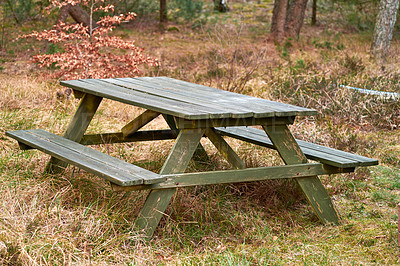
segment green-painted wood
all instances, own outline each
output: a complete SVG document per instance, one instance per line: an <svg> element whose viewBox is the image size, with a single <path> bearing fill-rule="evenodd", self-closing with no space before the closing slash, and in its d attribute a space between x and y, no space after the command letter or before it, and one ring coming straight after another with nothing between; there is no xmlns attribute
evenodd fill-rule
<svg viewBox="0 0 400 266"><path fill-rule="evenodd" d="M263 126L265 131L276 148L281 157L286 164L291 164L306 163L307 161L306 157L305 157L290 131L286 125L270 125L268 126Z"/></svg>
<svg viewBox="0 0 400 266"><path fill-rule="evenodd" d="M307 164L287 165L272 167L250 168L243 170L231 170L193 173L162 175L167 179L166 181L150 185L124 186L124 187L112 184L112 189L117 192L154 189L186 187L191 186L243 182L249 182L276 179L281 179L305 177L312 175L328 175L340 173L348 173L355 170L347 168L345 169L327 166L317 163L312 164Z"/></svg>
<svg viewBox="0 0 400 266"><path fill-rule="evenodd" d="M265 117L264 114L267 113L274 112L274 116L316 115L317 111L296 106L270 101L249 96L230 92L217 89L201 85L165 77L140 77L132 79L143 81L148 81L154 84L165 85L167 84L176 90L180 89L184 91L197 92L201 92L211 97L220 98L225 98L229 102L234 102L246 108L250 108L255 113L254 117ZM123 80L133 80L128 77Z"/></svg>
<svg viewBox="0 0 400 266"><path fill-rule="evenodd" d="M102 100L102 97L94 96L96 95L85 94L81 100L79 105L72 119L69 123L67 128L64 134L64 138L66 138L76 142L79 142L83 136L93 117L96 111ZM55 158L51 158L49 162L46 167L46 172L50 172L55 174L62 172L66 168L68 164Z"/></svg>
<svg viewBox="0 0 400 266"><path fill-rule="evenodd" d="M266 117L273 116L274 114L274 110L270 109L265 105L260 108L247 104L245 99L236 99L234 105L229 97L224 97L227 95L221 95L205 93L191 86L187 86L183 87L178 84L171 84L157 78L147 79L123 78L118 78L116 79L106 79L112 83L119 84L122 86L127 86L131 88L136 88L136 86L145 87L154 90L158 93L163 93L166 97L170 97L188 102L194 102L208 108L217 108L229 113L231 113L231 118L236 118L253 117L255 113L259 114ZM220 90L216 90L217 93Z"/></svg>
<svg viewBox="0 0 400 266"><path fill-rule="evenodd" d="M223 98L219 97L208 97L207 94L195 94L188 90L184 91L181 91L175 88L169 88L157 83L140 80L130 79L120 78L122 79L102 79L102 81L108 82L112 84L121 86L138 91L149 93L165 98L183 102L191 104L195 104L200 105L210 110L214 110L220 113L228 113L232 115L230 116L236 118L247 117L253 117L254 114L253 111L245 107L239 108L241 106L237 104L233 105Z"/></svg>
<svg viewBox="0 0 400 266"><path fill-rule="evenodd" d="M166 181L155 184L149 185L125 187L117 186L112 187L114 191L127 191L147 189L153 189L170 188L203 185L221 184L228 183L262 181L262 180L279 179L306 177L314 175L320 175L342 173L342 169L337 168L335 169L327 169L321 164L316 163L312 164L305 164L289 165L270 167L250 168L242 170L229 170L221 171L203 172L179 174L162 175L166 178Z"/></svg>
<svg viewBox="0 0 400 266"><path fill-rule="evenodd" d="M296 140L297 142L304 152L303 148L311 151L313 150L323 152L323 153L350 160L357 162L360 162L361 166L363 162L368 163L373 163L378 164L377 160L354 154L327 147L312 143L300 140ZM233 131L237 134L242 134L249 137L249 138L260 139L260 140L264 139L266 135L265 131L250 127L244 128L246 127L238 127L240 128L235 128L221 129L221 131ZM270 145L273 144L269 141Z"/></svg>
<svg viewBox="0 0 400 266"><path fill-rule="evenodd" d="M276 115L281 116L293 116L291 115L299 116L303 116L314 115L318 114L316 110L305 108L278 102L257 98L251 96L234 93L209 87L202 85L196 84L191 85L192 87L202 91L206 91L208 93L212 93L217 91L220 94L224 94L225 96L232 97L231 100L234 101L238 99L239 97L247 100L249 105L255 106L259 107L266 106L271 109L276 111ZM181 84L186 86L188 84L192 84L192 83L167 77L157 77L157 79L163 80L167 80L174 84ZM294 110L295 114L290 114L285 112L293 112ZM136 79L145 79L145 77L141 78ZM153 77L149 79L154 79Z"/></svg>
<svg viewBox="0 0 400 266"><path fill-rule="evenodd" d="M235 138L272 149L276 149L276 148L269 139L265 131L253 128L247 127L249 128L239 127L241 128L234 127L236 128L219 128L217 129L221 134ZM318 161L328 164L344 168L360 166L358 162L353 160L340 157L323 152L319 151L315 151L311 149L302 147L298 141L298 143L301 149L307 158Z"/></svg>
<svg viewBox="0 0 400 266"><path fill-rule="evenodd" d="M212 99L223 99L224 103L229 105L233 102L235 103L235 107L250 110L254 113L254 117L258 118L276 116L294 116L299 115L302 110L298 110L297 107L292 107L292 106L283 104L282 106L278 106L273 102L244 95L221 90L200 85L197 84L187 83L184 85L178 80L163 79L163 77L159 77L151 78L145 77L143 78L133 78L141 81L146 80L151 80L152 83L159 83L160 85L169 86L174 88L174 90L190 91L196 93L196 92L207 96ZM307 110L310 112L310 109Z"/></svg>
<svg viewBox="0 0 400 266"><path fill-rule="evenodd" d="M182 172L186 169L190 159L193 157L193 154L199 143L201 138L203 135L205 130L201 129L185 129L180 131L177 140L170 153L160 172L161 175L169 173L178 173Z"/></svg>
<svg viewBox="0 0 400 266"><path fill-rule="evenodd" d="M322 157L321 153L326 154L327 158L329 156L336 156L337 158L341 158L351 160L353 160L358 163L352 164L352 167L360 166L369 166L378 165L379 161L378 160L366 157L352 153L347 152L324 146L304 141L300 140L297 140L298 144L303 148L301 149L307 149L309 154L317 158L321 158ZM347 167L351 167L350 165L345 166Z"/></svg>
<svg viewBox="0 0 400 266"><path fill-rule="evenodd" d="M339 224L339 217L328 193L317 176L308 176L310 177L295 178L310 204L321 221L325 224ZM263 126L263 128L276 148L285 163L289 165L296 164L306 163L307 159L301 150L290 131L286 125L278 125L274 126Z"/></svg>
<svg viewBox="0 0 400 266"><path fill-rule="evenodd" d="M230 117L231 115L223 110L217 109L215 108L202 106L195 102L185 102L170 98L166 98L155 94L147 93L145 89L139 91L106 82L102 80L85 79L80 81L97 87L96 91L102 90L103 92L107 90L111 93L110 97L117 96L119 93L127 96L119 101L135 102L131 104L162 113L183 117L188 117L192 119L211 118L221 118ZM136 97L141 95L141 101Z"/></svg>
<svg viewBox="0 0 400 266"><path fill-rule="evenodd" d="M132 135L138 130L147 124L160 115L160 113L151 110L147 110L126 125L121 129L121 133L122 132L124 137L127 137Z"/></svg>
<svg viewBox="0 0 400 266"><path fill-rule="evenodd" d="M360 166L370 166L378 164L378 160L365 157L316 144L307 142L306 141L296 140L301 149L308 159L317 161L337 167L346 168L352 168ZM235 138L258 145L273 149L275 149L275 147L269 139L265 132L265 131L250 127L230 127L228 128L217 128L216 131L223 135Z"/></svg>
<svg viewBox="0 0 400 266"><path fill-rule="evenodd" d="M175 143L161 171L160 175L184 172L197 147L204 132L204 130L198 129L181 130ZM147 238L151 238L164 212L176 190L174 187L173 189L151 190L140 212L135 224L139 230L143 231Z"/></svg>
<svg viewBox="0 0 400 266"><path fill-rule="evenodd" d="M234 168L238 169L242 169L246 168L246 165L229 145L220 135L215 132L213 128L207 128L205 132L206 135L221 154Z"/></svg>
<svg viewBox="0 0 400 266"><path fill-rule="evenodd" d="M206 119L210 117L210 112L207 110L200 110L197 106L185 104L151 95L144 93L138 92L110 84L101 86L95 83L96 81L92 79L91 83L78 80L71 80L69 81L64 81L60 82L61 85L94 95L100 96L106 98L144 108L171 115L174 115L186 118L197 119Z"/></svg>
<svg viewBox="0 0 400 266"><path fill-rule="evenodd" d="M47 132L42 130L38 135L46 137L47 140L51 142L55 142L57 145L62 146L67 149L73 147L73 150L80 153L83 156L91 157L98 160L105 165L111 167L115 167L118 169L123 169L120 171L125 171L133 175L138 175L138 177L142 178L144 183L153 183L158 182L159 175L152 172L134 165L133 164L129 164L121 160L112 157L106 154L99 152L95 151L95 155L93 155L93 149L84 146L75 142L72 142L67 139L58 136Z"/></svg>
<svg viewBox="0 0 400 266"><path fill-rule="evenodd" d="M133 79L114 79L98 80L88 79L77 81L65 81L60 84L81 91L135 105L163 113L189 119L227 118L228 117L238 118L253 117L260 118L277 116L282 117L302 115L312 115L317 114L315 110L308 109L270 101L249 96L228 92L195 84L174 80L162 78L137 78ZM94 85L92 87L86 84Z"/></svg>
<svg viewBox="0 0 400 266"><path fill-rule="evenodd" d="M193 156L193 158L195 162L199 162L208 161L209 159L208 155L201 143L200 142ZM173 116L163 114L163 116L165 120L171 129L175 131L177 136L179 134L179 130L177 127Z"/></svg>
<svg viewBox="0 0 400 266"><path fill-rule="evenodd" d="M162 114L163 117L166 122L171 129L172 130L178 135L179 133L179 131L177 127L173 116L165 114Z"/></svg>
<svg viewBox="0 0 400 266"><path fill-rule="evenodd" d="M193 128L226 127L244 126L261 125L277 125L281 124L282 125L291 124L295 121L295 117L280 117L260 118L256 118L226 119L211 119L191 120L175 117L175 121L178 128L182 129L185 128L190 129L188 128Z"/></svg>
<svg viewBox="0 0 400 266"><path fill-rule="evenodd" d="M74 96L76 99L80 99L83 98L83 97L85 93L77 90L73 90Z"/></svg>
<svg viewBox="0 0 400 266"><path fill-rule="evenodd" d="M121 186L129 186L143 184L150 184L166 180L162 176L147 170L120 160L84 146L68 139L61 137L40 129L34 130L23 130L7 132L7 135L25 144L42 151L58 159L69 163Z"/></svg>
<svg viewBox="0 0 400 266"><path fill-rule="evenodd" d="M128 137L124 137L121 132L113 133L94 134L88 135L84 135L80 142L83 145L93 145L106 144L121 143L130 142L147 141L164 140L175 139L177 136L174 131L170 130L148 130L144 131L137 131L132 135Z"/></svg>

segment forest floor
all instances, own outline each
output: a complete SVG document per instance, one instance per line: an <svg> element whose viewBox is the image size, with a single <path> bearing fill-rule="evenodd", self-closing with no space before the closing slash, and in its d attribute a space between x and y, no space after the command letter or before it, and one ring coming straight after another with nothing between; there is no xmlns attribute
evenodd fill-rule
<svg viewBox="0 0 400 266"><path fill-rule="evenodd" d="M289 40L279 46L267 41L270 7L261 8L255 16L250 7L238 6L228 14L214 14L205 25L193 28L179 24L161 33L154 24L141 21L117 30L115 34L133 40L150 55L160 59L161 67L144 70L143 75L162 75L254 96L316 109L320 114L314 117L298 119L291 129L298 138L378 159L380 166L357 169L355 173L321 177L343 220L339 226L325 226L320 223L293 181L271 181L179 189L168 208L152 240L146 242L132 229L134 220L146 196L146 192L113 193L105 181L72 166L64 174L55 177L42 173L49 156L37 151L21 151L15 141L5 136L7 130L41 128L61 135L78 104L77 99L57 98L55 93L62 90L57 81L44 78L46 72L35 67L23 53L2 55L0 79L0 262L9 265L74 265L208 264L237 265L300 264L309 265L400 264L400 251L397 241L397 205L400 201L400 104L398 100L386 100L356 93L339 85L386 91L400 92L400 70L398 65L400 54L400 41L395 38L392 43L391 55L384 68L369 58L370 34L363 34L322 22L316 28L305 25L299 41ZM159 171L172 145L172 141L97 146L98 150L154 171ZM89 132L114 132L143 110L105 100L89 128ZM227 138L249 167L282 164L275 152ZM206 139L202 141L210 157L210 162L190 162L189 171L230 168ZM145 128L166 128L163 119L157 119Z"/></svg>

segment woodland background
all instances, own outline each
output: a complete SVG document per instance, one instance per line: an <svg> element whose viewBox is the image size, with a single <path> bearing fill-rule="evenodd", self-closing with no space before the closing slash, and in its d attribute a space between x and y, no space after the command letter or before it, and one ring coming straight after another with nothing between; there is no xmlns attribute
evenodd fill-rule
<svg viewBox="0 0 400 266"><path fill-rule="evenodd" d="M146 192L113 193L105 181L70 166L65 174L56 177L42 174L49 156L36 151L21 151L16 142L3 134L8 130L39 128L61 135L79 102L57 84L69 74L86 75L85 67L68 72L55 62L39 67L40 60L31 61L38 54L54 57L67 51L66 43L17 37L51 29L61 19L75 25L75 20L56 9L43 13L50 3L43 0L3 0L0 9L0 262L6 265L77 265L196 264L249 265L308 265L399 264L399 254L397 242L397 205L400 201L400 99L385 99L356 92L342 86L400 93L399 44L400 23L394 24L391 45L384 60L371 55L371 46L380 2L375 0L317 0L316 17L313 23L313 0L305 7L304 22L298 35L275 38L271 28L274 6L278 1L267 0L249 1L233 0L228 3L229 12L217 12L212 1L171 0L166 2L165 17L160 23L160 1L146 0L130 0L105 2L116 6L113 12L100 11L94 17L97 21L101 16L137 13L136 19L122 23L106 33L112 40L135 41L140 53L153 59L137 66L140 72L131 74L147 76L167 76L235 92L316 109L319 116L298 119L291 129L297 138L379 159L380 166L358 169L355 173L321 177L343 219L340 226L322 226L293 182L273 181L179 189L152 240L145 243L131 227L145 197ZM108 145L96 147L101 151L158 172L172 145L170 141L163 142ZM92 133L118 130L143 110L104 100L89 129ZM231 139L227 139L250 167L280 164L280 160L275 152ZM212 162L191 162L189 172L229 168L208 141L203 140ZM99 54L110 53L123 58L130 54L133 46L111 47L102 45ZM160 118L146 128L153 129L167 127Z"/></svg>

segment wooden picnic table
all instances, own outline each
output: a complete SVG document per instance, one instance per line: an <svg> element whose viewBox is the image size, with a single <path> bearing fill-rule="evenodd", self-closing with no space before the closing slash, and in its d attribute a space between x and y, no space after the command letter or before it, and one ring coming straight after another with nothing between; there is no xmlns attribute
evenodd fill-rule
<svg viewBox="0 0 400 266"><path fill-rule="evenodd" d="M82 99L63 136L58 136L40 129L24 130L7 132L8 136L17 139L22 149L35 148L52 155L46 171L60 172L70 163L110 181L115 191L123 191L145 189L151 190L136 220L137 228L151 237L177 188L189 186L254 181L283 178L295 178L319 219L326 224L339 224L339 216L335 209L330 197L317 175L351 172L358 166L377 165L376 160L303 141L295 140L287 125L293 124L297 116L308 116L318 114L314 110L243 95L165 77L141 77L139 78L89 79L62 81L61 85L72 88L76 97ZM115 143L166 139L177 139L159 174L109 156L86 146L104 143ZM143 113L122 128L120 132L85 135L86 130L103 98L106 98L147 109ZM272 167L246 168L245 164L224 139L223 136L232 137L277 150L286 165ZM184 173L195 152L205 152L200 142L202 137L207 137L232 166L233 170L192 173ZM170 128L162 130L139 130L159 115L163 116ZM250 126L262 126L262 130ZM309 163L307 158L317 162Z"/></svg>

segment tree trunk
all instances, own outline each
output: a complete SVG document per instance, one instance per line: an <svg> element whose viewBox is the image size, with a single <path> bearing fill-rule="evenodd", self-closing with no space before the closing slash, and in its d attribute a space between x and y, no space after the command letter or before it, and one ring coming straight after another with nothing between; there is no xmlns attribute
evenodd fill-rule
<svg viewBox="0 0 400 266"><path fill-rule="evenodd" d="M160 24L164 24L163 25L167 23L167 0L160 0Z"/></svg>
<svg viewBox="0 0 400 266"><path fill-rule="evenodd" d="M60 10L59 17L58 16L58 21L63 22L65 22L66 21L69 14L69 11L70 5L65 5L67 6L63 6Z"/></svg>
<svg viewBox="0 0 400 266"><path fill-rule="evenodd" d="M390 46L390 43L392 38L393 30L396 20L397 11L399 6L399 0L381 0L377 17L376 22L374 33L373 40L371 47L371 55L375 57L379 62L385 62Z"/></svg>
<svg viewBox="0 0 400 266"><path fill-rule="evenodd" d="M288 4L288 0L275 0L274 4L272 20L271 27L271 36L275 41L279 43L280 42L284 39L285 35L285 27L287 14Z"/></svg>
<svg viewBox="0 0 400 266"><path fill-rule="evenodd" d="M274 5L271 27L271 36L273 40L279 43L286 37L290 37L296 39L298 39L302 25L304 20L305 12L307 5L307 0L275 0Z"/></svg>
<svg viewBox="0 0 400 266"><path fill-rule="evenodd" d="M64 22L65 22L69 14L71 16L76 23L81 23L85 26L89 26L90 22L90 15L79 5L73 5L69 4L69 5L64 6L61 8L58 20ZM96 21L92 21L92 27L95 28L97 23Z"/></svg>
<svg viewBox="0 0 400 266"><path fill-rule="evenodd" d="M292 0L289 7L286 20L285 29L286 35L294 39L298 39L302 25L303 25L304 18L308 0Z"/></svg>
<svg viewBox="0 0 400 266"><path fill-rule="evenodd" d="M312 11L311 25L314 26L316 25L317 19L317 0L313 0Z"/></svg>

